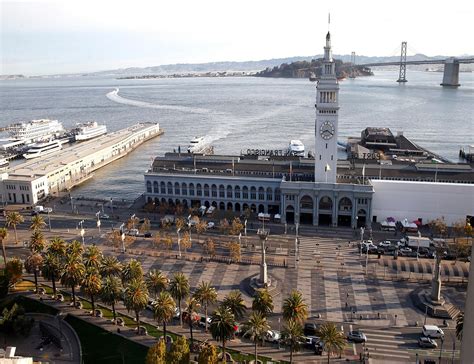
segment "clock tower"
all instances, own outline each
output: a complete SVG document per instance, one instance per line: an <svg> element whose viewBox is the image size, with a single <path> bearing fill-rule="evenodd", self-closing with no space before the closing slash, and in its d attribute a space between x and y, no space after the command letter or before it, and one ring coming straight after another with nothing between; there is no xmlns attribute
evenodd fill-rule
<svg viewBox="0 0 474 364"><path fill-rule="evenodd" d="M338 119L338 96L339 86L336 76L334 59L332 59L331 42L331 37L329 31L326 36L326 44L324 48L324 58L322 62L322 72L316 88L316 108L315 131L315 182L319 182L336 183L337 151Z"/></svg>

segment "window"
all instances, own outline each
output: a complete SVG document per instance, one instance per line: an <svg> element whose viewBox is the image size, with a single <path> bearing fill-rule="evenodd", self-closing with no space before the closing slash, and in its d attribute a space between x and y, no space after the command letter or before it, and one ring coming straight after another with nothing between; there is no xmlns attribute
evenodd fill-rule
<svg viewBox="0 0 474 364"><path fill-rule="evenodd" d="M227 191L226 192L227 198L232 198L232 186L228 185L227 187Z"/></svg>
<svg viewBox="0 0 474 364"><path fill-rule="evenodd" d="M205 197L209 197L209 185L205 184L204 187L204 195Z"/></svg>
<svg viewBox="0 0 474 364"><path fill-rule="evenodd" d="M180 184L176 182L174 186L175 191L174 191L176 195L179 195L180 193Z"/></svg>
<svg viewBox="0 0 474 364"><path fill-rule="evenodd" d="M197 192L197 196L202 196L202 189L201 184L197 184L196 186Z"/></svg>
<svg viewBox="0 0 474 364"><path fill-rule="evenodd" d="M219 188L219 197L221 198L225 198L225 189L224 185L220 185Z"/></svg>
<svg viewBox="0 0 474 364"><path fill-rule="evenodd" d="M158 183L159 182L155 181L153 183L153 192L155 193L159 193L159 190ZM151 192L150 190L149 192Z"/></svg>
<svg viewBox="0 0 474 364"><path fill-rule="evenodd" d="M250 193L250 197L252 200L256 200L256 189L255 187L251 187Z"/></svg>
<svg viewBox="0 0 474 364"><path fill-rule="evenodd" d="M243 199L248 199L248 187L244 186L243 189Z"/></svg>
<svg viewBox="0 0 474 364"><path fill-rule="evenodd" d="M194 185L195 184L191 183L189 185L189 194L190 196L194 196L195 193L194 189Z"/></svg>
<svg viewBox="0 0 474 364"><path fill-rule="evenodd" d="M186 183L182 183L182 185L181 189L182 195L186 196L188 191L187 192L187 187Z"/></svg>
<svg viewBox="0 0 474 364"><path fill-rule="evenodd" d="M165 194L166 193L166 189L165 184L166 183L162 182L160 184L160 190L161 194Z"/></svg>
<svg viewBox="0 0 474 364"><path fill-rule="evenodd" d="M265 198L265 191L263 187L259 187L258 192L258 199L260 200L264 200Z"/></svg>
<svg viewBox="0 0 474 364"><path fill-rule="evenodd" d="M273 199L273 192L271 188L269 187L268 189L267 187L266 194L267 197L266 197L268 201L272 201Z"/></svg>
<svg viewBox="0 0 474 364"><path fill-rule="evenodd" d="M147 181L146 184L147 192L150 193L152 192L152 185L150 181Z"/></svg>
<svg viewBox="0 0 474 364"><path fill-rule="evenodd" d="M173 187L171 183L172 182L168 182L167 185L167 193L171 195L172 193L173 195Z"/></svg>
<svg viewBox="0 0 474 364"><path fill-rule="evenodd" d="M213 184L211 187L212 197L217 197L217 186Z"/></svg>
<svg viewBox="0 0 474 364"><path fill-rule="evenodd" d="M236 199L240 199L241 195L240 194L240 188L241 187L237 186L235 188L235 197Z"/></svg>

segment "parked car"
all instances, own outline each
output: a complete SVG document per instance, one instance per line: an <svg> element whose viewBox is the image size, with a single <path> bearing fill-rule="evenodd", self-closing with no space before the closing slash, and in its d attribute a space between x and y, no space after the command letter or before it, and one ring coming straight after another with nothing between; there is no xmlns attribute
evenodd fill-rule
<svg viewBox="0 0 474 364"><path fill-rule="evenodd" d="M143 236L147 238L152 237L152 236L151 232L148 231L144 233Z"/></svg>
<svg viewBox="0 0 474 364"><path fill-rule="evenodd" d="M215 227L215 223L211 221L210 220L207 224L207 228L210 229L214 229Z"/></svg>
<svg viewBox="0 0 474 364"><path fill-rule="evenodd" d="M319 337L315 336L306 336L304 341L303 346L308 349L314 349L315 345L320 341Z"/></svg>
<svg viewBox="0 0 474 364"><path fill-rule="evenodd" d="M399 249L399 253L402 255L409 254L407 253L412 253L412 249L407 247L403 247Z"/></svg>
<svg viewBox="0 0 474 364"><path fill-rule="evenodd" d="M100 213L99 216L100 219L106 220L110 219L109 215L108 215L104 213Z"/></svg>
<svg viewBox="0 0 474 364"><path fill-rule="evenodd" d="M432 339L428 337L422 336L420 338L419 336L418 343L419 347L424 348L437 348L437 342Z"/></svg>
<svg viewBox="0 0 474 364"><path fill-rule="evenodd" d="M383 241L378 244L380 248L381 247L386 248L391 246L392 245L390 241L386 240L387 241Z"/></svg>
<svg viewBox="0 0 474 364"><path fill-rule="evenodd" d="M265 334L264 336L264 340L268 342L277 343L281 340L281 334L279 331L275 330L268 330Z"/></svg>
<svg viewBox="0 0 474 364"><path fill-rule="evenodd" d="M130 229L127 234L130 236L138 236L139 234L139 230L137 229Z"/></svg>
<svg viewBox="0 0 474 364"><path fill-rule="evenodd" d="M199 326L204 327L205 327L206 317L204 316L202 316L199 321ZM207 317L207 324L208 328L211 323L211 318L209 317Z"/></svg>
<svg viewBox="0 0 474 364"><path fill-rule="evenodd" d="M304 325L304 335L307 336L316 335L317 333L317 324L313 322L306 322Z"/></svg>
<svg viewBox="0 0 474 364"><path fill-rule="evenodd" d="M176 307L175 310L173 317L174 318L179 319L180 315L180 311L179 307Z"/></svg>
<svg viewBox="0 0 474 364"><path fill-rule="evenodd" d="M44 207L42 211L40 211L40 213L44 213L46 214L54 212L52 211L54 210L50 207Z"/></svg>
<svg viewBox="0 0 474 364"><path fill-rule="evenodd" d="M422 333L425 337L434 338L440 338L444 337L444 333L442 329L435 325L424 325L422 329Z"/></svg>
<svg viewBox="0 0 474 364"><path fill-rule="evenodd" d="M359 331L350 331L347 336L347 340L350 341L357 343L360 343L367 342L367 338L365 334L363 332Z"/></svg>

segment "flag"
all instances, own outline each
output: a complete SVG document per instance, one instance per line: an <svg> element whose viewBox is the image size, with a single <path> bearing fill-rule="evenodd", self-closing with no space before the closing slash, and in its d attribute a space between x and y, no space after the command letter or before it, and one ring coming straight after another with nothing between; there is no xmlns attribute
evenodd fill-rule
<svg viewBox="0 0 474 364"><path fill-rule="evenodd" d="M326 164L325 168L325 172L327 172L331 170L331 169L329 165L330 164Z"/></svg>
<svg viewBox="0 0 474 364"><path fill-rule="evenodd" d="M328 13L328 24L330 24L330 13Z"/></svg>
<svg viewBox="0 0 474 364"><path fill-rule="evenodd" d="M362 170L362 177L365 178L365 165L364 163Z"/></svg>

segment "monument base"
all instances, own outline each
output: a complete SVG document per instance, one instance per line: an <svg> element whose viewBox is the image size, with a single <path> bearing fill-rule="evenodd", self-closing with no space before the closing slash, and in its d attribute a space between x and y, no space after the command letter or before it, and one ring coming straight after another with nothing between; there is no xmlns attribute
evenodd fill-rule
<svg viewBox="0 0 474 364"><path fill-rule="evenodd" d="M259 274L250 277L244 281L244 286L246 290L252 297L258 289L267 289L271 296L275 296L280 293L280 288L277 279L270 275L268 275L267 284L263 284L260 280Z"/></svg>
<svg viewBox="0 0 474 364"><path fill-rule="evenodd" d="M413 302L422 312L426 312L429 316L438 318L447 319L454 319L460 314L460 310L455 306L449 303L442 297L438 300L432 300L430 293L430 289L424 288L420 288L410 293L410 295Z"/></svg>

